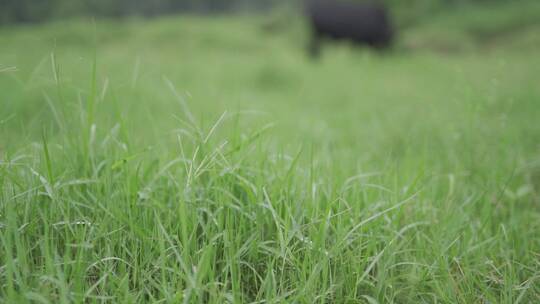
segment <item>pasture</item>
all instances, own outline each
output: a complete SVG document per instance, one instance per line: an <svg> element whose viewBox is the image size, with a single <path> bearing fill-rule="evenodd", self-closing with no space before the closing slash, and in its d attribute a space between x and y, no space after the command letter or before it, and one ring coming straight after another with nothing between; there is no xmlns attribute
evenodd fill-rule
<svg viewBox="0 0 540 304"><path fill-rule="evenodd" d="M540 299L540 30L538 1L521 5L473 6L435 14L399 32L396 48L382 54L343 43L327 45L316 61L307 56L308 31L299 16L174 16L155 19L97 20L81 19L0 28L0 303L469 303L537 303Z"/></svg>

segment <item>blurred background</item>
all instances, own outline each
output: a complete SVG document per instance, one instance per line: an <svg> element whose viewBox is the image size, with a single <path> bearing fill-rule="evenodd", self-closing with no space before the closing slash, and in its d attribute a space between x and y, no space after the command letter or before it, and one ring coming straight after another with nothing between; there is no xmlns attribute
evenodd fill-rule
<svg viewBox="0 0 540 304"><path fill-rule="evenodd" d="M534 154L537 150L538 126L533 122L538 114L540 63L540 0L385 0L398 34L392 51L383 54L345 42L325 44L321 59L315 61L308 57L309 25L303 13L303 1L265 0L0 0L0 89L3 97L0 117L4 122L0 131L6 147L39 137L43 126L59 132L58 116L80 113L85 116L88 99L95 95L99 101L94 117L99 131L106 135L122 115L123 122L136 141L155 144L156 139L175 142L168 132L178 126L176 115L182 115L178 100L184 100L204 125L211 125L224 111L257 113L246 124L251 126L274 122L275 140L279 146L306 140L344 162L404 158L438 159L451 157L449 151L473 145L491 154L495 145L504 151L509 144ZM462 156L472 157L469 161L489 164L489 158L466 153L454 159L460 166L464 164ZM426 151L426 156L413 147Z"/></svg>
<svg viewBox="0 0 540 304"><path fill-rule="evenodd" d="M241 12L267 12L272 9L297 9L303 6L304 0L44 0L1 0L0 23L37 22L69 17L80 16L111 17L141 16L150 17L180 13L194 13L203 14ZM413 22L415 18L420 18L425 14L433 13L439 10L446 10L458 6L477 3L484 4L493 4L509 2L509 1L500 0L379 0L393 10L400 22ZM352 2L367 2L360 0L348 0Z"/></svg>

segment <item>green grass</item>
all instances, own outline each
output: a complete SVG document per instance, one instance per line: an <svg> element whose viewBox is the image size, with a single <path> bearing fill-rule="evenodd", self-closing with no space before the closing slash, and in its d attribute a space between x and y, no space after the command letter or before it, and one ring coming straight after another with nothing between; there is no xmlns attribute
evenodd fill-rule
<svg viewBox="0 0 540 304"><path fill-rule="evenodd" d="M271 32L256 17L173 17L149 21L97 21L95 26L85 20L0 28L0 303L142 303L535 303L540 301L540 85L540 25L528 24L522 31L515 28L519 14L493 18L512 25L513 36L506 34L488 42L476 39L479 27L484 33L501 29L500 23L480 27L476 19L452 12L402 32L396 51L383 55L351 48L346 44L325 47L323 57L315 62L305 57L305 28L295 20ZM477 11L480 16L503 16L502 11ZM453 20L461 25L457 30L446 26Z"/></svg>

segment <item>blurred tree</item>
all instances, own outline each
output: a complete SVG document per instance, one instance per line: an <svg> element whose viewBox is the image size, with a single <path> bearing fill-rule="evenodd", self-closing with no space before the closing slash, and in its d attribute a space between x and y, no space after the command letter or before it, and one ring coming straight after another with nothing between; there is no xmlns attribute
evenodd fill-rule
<svg viewBox="0 0 540 304"><path fill-rule="evenodd" d="M0 23L38 22L50 19L85 15L117 17L133 15L148 16L180 12L192 12L211 13L238 10L257 10L266 9L275 5L289 5L293 3L298 4L306 0L0 0ZM420 14L434 7L464 3L503 1L500 0L379 0L385 2L390 6L396 9L413 12Z"/></svg>

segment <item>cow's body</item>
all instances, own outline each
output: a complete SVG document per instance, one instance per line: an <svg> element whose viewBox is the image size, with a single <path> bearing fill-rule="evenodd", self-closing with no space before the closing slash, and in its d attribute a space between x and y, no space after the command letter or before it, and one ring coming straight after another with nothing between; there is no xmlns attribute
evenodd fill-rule
<svg viewBox="0 0 540 304"><path fill-rule="evenodd" d="M310 47L310 51L314 56L319 53L321 38L325 37L333 39L346 39L357 43L366 45L380 49L388 47L391 44L393 36L393 29L387 11L383 5L372 2L349 2L341 0L307 0L306 12L311 24L312 30L312 39Z"/></svg>

